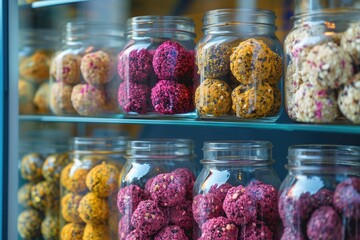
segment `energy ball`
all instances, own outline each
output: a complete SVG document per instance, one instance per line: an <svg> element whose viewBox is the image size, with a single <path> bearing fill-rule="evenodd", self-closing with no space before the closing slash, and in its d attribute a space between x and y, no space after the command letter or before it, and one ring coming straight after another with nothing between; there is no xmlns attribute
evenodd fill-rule
<svg viewBox="0 0 360 240"><path fill-rule="evenodd" d="M148 179L145 184L144 189L145 198L148 199L152 198L151 197L150 191L152 182L154 178L153 176L152 178Z"/></svg>
<svg viewBox="0 0 360 240"><path fill-rule="evenodd" d="M123 111L128 112L135 112L141 114L145 114L148 110L150 99L149 101L151 89L146 85L136 83L128 82L124 82L120 84L118 91L118 102Z"/></svg>
<svg viewBox="0 0 360 240"><path fill-rule="evenodd" d="M71 101L75 110L76 110L79 115L86 116L93 116L97 115L101 113L105 110L106 100L104 89L100 88L96 88L95 86L88 84L79 84L73 87L71 97Z"/></svg>
<svg viewBox="0 0 360 240"><path fill-rule="evenodd" d="M327 189L322 189L320 190L311 197L314 199L314 203L317 209L318 208L322 206L332 206L333 204L333 200L334 192Z"/></svg>
<svg viewBox="0 0 360 240"><path fill-rule="evenodd" d="M172 226L168 226L163 228L155 237L154 240L171 240L169 239L176 240L188 240L188 237L186 236L184 231L179 226L173 225Z"/></svg>
<svg viewBox="0 0 360 240"><path fill-rule="evenodd" d="M42 218L40 214L37 210L31 209L27 209L20 213L18 217L17 228L20 236L24 239L32 239L40 236L40 230L41 226Z"/></svg>
<svg viewBox="0 0 360 240"><path fill-rule="evenodd" d="M178 83L174 81L164 80L160 80L151 90L151 97L152 105L155 111L162 114L177 114L189 112L193 108L192 101L192 96L190 90L184 84Z"/></svg>
<svg viewBox="0 0 360 240"><path fill-rule="evenodd" d="M274 116L279 113L281 107L282 101L282 95L281 91L278 87L274 86L271 86L273 90L274 98L274 102L270 110L267 114L267 116Z"/></svg>
<svg viewBox="0 0 360 240"><path fill-rule="evenodd" d="M42 166L44 162L44 158L38 153L31 153L24 156L23 157L20 164L20 169L21 177L26 180L33 181L37 181L41 179L42 177Z"/></svg>
<svg viewBox="0 0 360 240"><path fill-rule="evenodd" d="M153 57L153 65L154 71L158 78L164 80L179 80L193 77L194 65L194 55L190 52L183 48L179 43L171 41L164 41L156 50Z"/></svg>
<svg viewBox="0 0 360 240"><path fill-rule="evenodd" d="M195 95L195 105L197 110L200 115L207 115L220 116L225 115L229 113L232 105L231 94L232 90L228 84L224 81L216 79L205 79L201 84L196 90Z"/></svg>
<svg viewBox="0 0 360 240"><path fill-rule="evenodd" d="M127 214L131 215L136 209L139 203L144 200L146 200L144 190L139 187L135 185L130 185L123 188L122 187L118 193L117 199L117 203L118 209L122 214Z"/></svg>
<svg viewBox="0 0 360 240"><path fill-rule="evenodd" d="M295 63L295 62L290 61L287 67L285 79L285 105L287 112L287 113L292 119L296 119L296 114L295 107L297 103L295 101L295 94L305 80L302 75L300 70ZM275 97L275 92L274 95Z"/></svg>
<svg viewBox="0 0 360 240"><path fill-rule="evenodd" d="M29 183L25 183L18 191L18 203L24 207L27 208L27 207L31 207L33 206L31 198L31 188L36 184L31 182Z"/></svg>
<svg viewBox="0 0 360 240"><path fill-rule="evenodd" d="M73 193L67 193L61 200L61 214L65 221L70 222L78 223L82 223L82 221L79 215L78 208L81 200L83 196Z"/></svg>
<svg viewBox="0 0 360 240"><path fill-rule="evenodd" d="M41 233L44 240L50 240L57 239L59 234L59 228L60 224L59 217L55 214L50 215L50 214L45 217L41 224Z"/></svg>
<svg viewBox="0 0 360 240"><path fill-rule="evenodd" d="M263 81L269 79L272 69L272 59L273 53L269 47L261 40L257 40L252 38L242 42L236 47L234 49L230 57L230 68L233 75L241 84L248 85Z"/></svg>
<svg viewBox="0 0 360 240"><path fill-rule="evenodd" d="M34 106L32 101L35 93L35 87L31 82L24 80L20 79L18 83L19 103L19 113L22 114L30 114L34 113Z"/></svg>
<svg viewBox="0 0 360 240"><path fill-rule="evenodd" d="M182 228L187 229L192 228L194 221L192 210L192 201L190 200L185 200L177 205L169 208L168 210L169 222L171 224L176 225Z"/></svg>
<svg viewBox="0 0 360 240"><path fill-rule="evenodd" d="M125 81L125 82L146 83L150 75L153 71L152 65L153 55L146 49L136 49L129 52L123 52L119 54L118 61L118 73L121 79Z"/></svg>
<svg viewBox="0 0 360 240"><path fill-rule="evenodd" d="M66 152L62 154L52 154L47 157L42 167L42 175L44 176L45 180L52 182L59 182L60 177L62 169L70 162L69 156Z"/></svg>
<svg viewBox="0 0 360 240"><path fill-rule="evenodd" d="M223 201L224 200L229 189L233 187L231 184L227 183L222 183L224 184L215 184L211 186L208 193L211 193L215 195Z"/></svg>
<svg viewBox="0 0 360 240"><path fill-rule="evenodd" d="M131 217L127 215L124 215L119 222L118 227L118 235L120 240L125 240L127 235L133 230L133 226L131 224Z"/></svg>
<svg viewBox="0 0 360 240"><path fill-rule="evenodd" d="M135 229L126 236L125 240L150 240L152 239L148 236L144 234L139 230Z"/></svg>
<svg viewBox="0 0 360 240"><path fill-rule="evenodd" d="M61 240L83 240L83 236L85 225L76 223L68 223L62 228L61 233Z"/></svg>
<svg viewBox="0 0 360 240"><path fill-rule="evenodd" d="M19 72L20 76L37 84L40 84L45 81L49 79L49 68L50 62L49 55L44 51L36 51L34 54L27 58L22 61L21 62L19 66Z"/></svg>
<svg viewBox="0 0 360 240"><path fill-rule="evenodd" d="M50 88L49 83L45 82L46 83L41 84L37 91L36 91L35 95L33 99L33 103L35 106L37 113L44 114L45 114L49 113L50 109L49 108L49 102Z"/></svg>
<svg viewBox="0 0 360 240"><path fill-rule="evenodd" d="M75 55L76 54L66 53L65 52L59 54L52 60L50 74L55 78L57 82L65 84L74 85L80 82L81 78L80 69L81 56Z"/></svg>
<svg viewBox="0 0 360 240"><path fill-rule="evenodd" d="M57 212L59 205L59 200L60 190L58 184L56 183L46 181L42 181L34 185L31 189L31 199L33 206L37 209L41 211L56 210Z"/></svg>
<svg viewBox="0 0 360 240"><path fill-rule="evenodd" d="M352 23L348 29L346 30L342 36L341 41L341 47L352 56L356 64L360 64L360 23Z"/></svg>
<svg viewBox="0 0 360 240"><path fill-rule="evenodd" d="M276 85L280 80L283 73L283 64L282 59L279 55L274 52L272 52L271 57L271 69L270 73L269 78L265 80L268 84L272 85Z"/></svg>
<svg viewBox="0 0 360 240"><path fill-rule="evenodd" d="M90 240L111 240L110 231L109 227L107 225L101 224L95 224L87 223L84 229L83 238L83 239Z"/></svg>
<svg viewBox="0 0 360 240"><path fill-rule="evenodd" d="M192 208L194 219L198 224L201 228L201 225L210 219L215 218L222 216L224 216L224 211L222 207L222 202L220 198L216 195L211 193L206 193L208 194L200 194L194 197L192 205Z"/></svg>
<svg viewBox="0 0 360 240"><path fill-rule="evenodd" d="M354 73L351 56L341 48L332 42L328 42L323 44L314 46L311 50L302 64L302 74L306 76L310 83L323 88L336 89L347 82Z"/></svg>
<svg viewBox="0 0 360 240"><path fill-rule="evenodd" d="M204 240L237 240L238 238L238 231L239 231L236 225L234 224L228 219L224 217L216 217L218 218L213 218L204 223L201 228L202 232L201 239Z"/></svg>
<svg viewBox="0 0 360 240"><path fill-rule="evenodd" d="M323 206L313 212L310 219L307 224L307 236L311 239L328 239L339 240L343 239L342 234L342 221L336 211L331 207L327 206Z"/></svg>
<svg viewBox="0 0 360 240"><path fill-rule="evenodd" d="M348 218L360 219L360 178L352 177L345 180L338 184L336 188L334 193L333 202L335 209L339 212L344 216Z"/></svg>
<svg viewBox="0 0 360 240"><path fill-rule="evenodd" d="M260 221L255 221L249 223L244 226L242 226L238 239L255 240L269 240L273 239L273 233L268 227L266 224Z"/></svg>
<svg viewBox="0 0 360 240"><path fill-rule="evenodd" d="M119 171L114 165L103 162L102 164L97 166L92 169L91 169L86 178L86 184L89 190L99 197L100 197L104 198L109 196L113 193L118 190L118 185Z"/></svg>
<svg viewBox="0 0 360 240"><path fill-rule="evenodd" d="M351 82L347 84L339 91L338 98L337 102L340 109L340 110L345 117L354 123L359 124L360 122L360 74L356 74L353 78Z"/></svg>
<svg viewBox="0 0 360 240"><path fill-rule="evenodd" d="M193 197L193 187L196 179L194 175L189 169L185 168L179 168L171 172L176 175L178 175L177 176L185 187L186 191L186 196L188 199L192 199Z"/></svg>
<svg viewBox="0 0 360 240"><path fill-rule="evenodd" d="M73 87L72 85L69 85L61 83L52 83L51 88L49 106L53 113L57 115L68 114L75 114L76 112L74 108L72 103L71 98Z"/></svg>
<svg viewBox="0 0 360 240"><path fill-rule="evenodd" d="M108 220L109 216L109 208L108 204L107 199L100 198L95 195L96 194L90 192L90 193L86 194L81 200L79 204L78 210L81 220L88 224L88 223L97 224L103 223Z"/></svg>
<svg viewBox="0 0 360 240"><path fill-rule="evenodd" d="M69 191L75 193L83 193L87 191L86 182L86 177L91 167L88 166L79 162L76 162L76 164L72 163L69 164L62 170L60 180L61 185L67 189Z"/></svg>
<svg viewBox="0 0 360 240"><path fill-rule="evenodd" d="M288 227L290 228L285 228L281 238L281 240L304 240L306 239L302 233L300 232L298 232L292 228Z"/></svg>
<svg viewBox="0 0 360 240"><path fill-rule="evenodd" d="M105 84L109 82L114 78L116 70L115 68L115 64L113 60L109 54L105 52L100 50L95 52L88 53L82 57L80 67L82 75L84 79L88 84L95 85Z"/></svg>
<svg viewBox="0 0 360 240"><path fill-rule="evenodd" d="M153 235L166 225L168 220L162 210L157 206L156 202L155 202L151 200L144 200L146 201L141 201L131 217L131 222L135 229L139 231L143 234L147 236Z"/></svg>

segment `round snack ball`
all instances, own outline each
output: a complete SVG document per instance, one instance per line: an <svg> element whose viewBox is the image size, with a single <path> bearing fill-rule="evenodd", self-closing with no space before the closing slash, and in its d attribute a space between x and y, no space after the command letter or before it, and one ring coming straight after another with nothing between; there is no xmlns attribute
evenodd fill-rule
<svg viewBox="0 0 360 240"><path fill-rule="evenodd" d="M230 57L230 68L232 73L238 81L242 84L247 85L256 83L264 80L269 79L271 73L272 67L272 59L273 53L269 47L261 40L251 38L247 40L240 43L239 46L235 47Z"/></svg>
<svg viewBox="0 0 360 240"><path fill-rule="evenodd" d="M86 178L86 185L91 192L92 192L99 197L103 197L103 198L107 197L113 193L118 190L118 185L119 171L114 165L103 162L103 163L91 169Z"/></svg>
<svg viewBox="0 0 360 240"><path fill-rule="evenodd" d="M301 232L298 232L294 230L295 229L288 227L290 228L285 228L281 238L281 240L304 240L306 239Z"/></svg>
<svg viewBox="0 0 360 240"><path fill-rule="evenodd" d="M184 84L178 83L174 81L164 80L160 80L151 90L151 97L152 105L155 111L164 114L176 114L185 113L191 110L192 106L191 100L192 98L190 91Z"/></svg>
<svg viewBox="0 0 360 240"><path fill-rule="evenodd" d="M140 231L136 229L135 229L126 236L125 240L149 240L152 239L148 236L144 234Z"/></svg>
<svg viewBox="0 0 360 240"><path fill-rule="evenodd" d="M153 176L152 178L148 179L145 184L144 189L145 198L148 199L152 198L151 197L150 191L152 182L154 178Z"/></svg>
<svg viewBox="0 0 360 240"><path fill-rule="evenodd" d="M271 86L273 90L274 98L274 102L270 110L267 114L267 116L273 116L279 113L282 103L282 95L281 91L278 87L274 86Z"/></svg>
<svg viewBox="0 0 360 240"><path fill-rule="evenodd" d="M19 72L20 76L37 84L41 84L45 80L49 79L49 68L50 62L49 55L44 51L36 51L34 54L27 58L22 61L21 62L19 66Z"/></svg>
<svg viewBox="0 0 360 240"><path fill-rule="evenodd" d="M94 116L100 114L105 108L106 100L105 93L103 89L96 88L95 86L88 84L78 84L73 88L71 96L71 101L75 110L76 110L79 115L86 116Z"/></svg>
<svg viewBox="0 0 360 240"><path fill-rule="evenodd" d="M120 84L118 91L118 102L123 111L128 112L136 112L140 114L143 114L147 112L149 104L150 90L150 88L146 85L136 83L128 82L124 82Z"/></svg>
<svg viewBox="0 0 360 240"><path fill-rule="evenodd" d="M232 221L238 225L245 224L250 222L256 220L257 212L257 200L254 195L249 189L240 185L229 189L223 203L223 208L228 219Z"/></svg>
<svg viewBox="0 0 360 240"><path fill-rule="evenodd" d="M346 30L342 36L341 41L341 47L347 52L351 55L355 62L355 63L359 64L360 62L360 23L352 23L348 29Z"/></svg>
<svg viewBox="0 0 360 240"><path fill-rule="evenodd" d="M95 52L88 53L82 57L80 67L82 75L85 81L89 84L94 85L105 84L109 82L114 78L116 70L115 68L115 64L113 60L109 54L105 52L100 50Z"/></svg>
<svg viewBox="0 0 360 240"><path fill-rule="evenodd" d="M222 202L220 198L216 195L211 193L206 193L208 194L200 194L194 197L192 205L192 208L194 219L198 224L201 227L202 224L210 219L222 216L224 215L224 211L222 207Z"/></svg>
<svg viewBox="0 0 360 240"><path fill-rule="evenodd" d="M73 193L70 192L63 197L62 196L61 203L61 214L65 221L70 222L78 223L82 223L82 221L79 215L78 208L81 200L83 196Z"/></svg>
<svg viewBox="0 0 360 240"><path fill-rule="evenodd" d="M145 83L148 79L153 70L152 65L153 55L146 49L135 49L129 52L131 53L125 52L120 53L118 59L118 73L121 79L122 79L126 82Z"/></svg>
<svg viewBox="0 0 360 240"><path fill-rule="evenodd" d="M120 240L125 240L127 235L133 230L133 226L131 224L131 216L126 215L124 216L123 216L119 222L118 227L118 235Z"/></svg>
<svg viewBox="0 0 360 240"><path fill-rule="evenodd" d="M83 240L83 235L85 226L83 224L73 223L67 223L61 230L61 240Z"/></svg>
<svg viewBox="0 0 360 240"><path fill-rule="evenodd" d="M109 226L102 224L95 224L87 223L84 229L83 238L85 240L111 240L110 231Z"/></svg>
<svg viewBox="0 0 360 240"><path fill-rule="evenodd" d="M271 69L270 73L269 78L265 80L265 81L271 85L276 85L280 80L283 73L283 64L282 59L279 55L274 52L272 52L271 57Z"/></svg>
<svg viewBox="0 0 360 240"><path fill-rule="evenodd" d="M42 219L40 214L37 210L33 209L30 208L25 210L19 214L17 224L17 229L19 233L20 236L24 239L32 239L40 236L40 230Z"/></svg>
<svg viewBox="0 0 360 240"><path fill-rule="evenodd" d="M54 58L52 60L50 72L52 76L56 79L57 82L61 82L61 83L73 85L79 83L80 81L80 67L81 57L77 55L64 52L59 54Z"/></svg>
<svg viewBox="0 0 360 240"><path fill-rule="evenodd" d="M131 215L136 209L139 203L144 200L146 199L144 191L139 187L135 185L132 184L123 188L122 187L118 193L117 199L117 203L118 209L122 214L127 214Z"/></svg>
<svg viewBox="0 0 360 240"><path fill-rule="evenodd" d="M18 89L19 107L19 113L22 114L30 114L34 113L33 96L34 98L35 90L36 90L34 85L30 82L25 80L19 79L18 85Z"/></svg>
<svg viewBox="0 0 360 240"><path fill-rule="evenodd" d="M72 104L71 99L71 98L73 87L72 85L68 85L61 83L52 83L51 86L50 98L49 105L52 112L57 115L68 114L75 114L76 112Z"/></svg>
<svg viewBox="0 0 360 240"><path fill-rule="evenodd" d="M192 210L192 201L190 200L185 200L177 205L169 208L168 210L169 222L171 224L176 225L180 227L185 229L188 228L192 228L194 220Z"/></svg>
<svg viewBox="0 0 360 240"><path fill-rule="evenodd" d="M196 90L195 95L195 103L197 111L202 115L208 115L219 116L224 115L229 113L231 108L231 94L232 90L226 82L221 80L215 79L205 79L201 84Z"/></svg>
<svg viewBox="0 0 360 240"><path fill-rule="evenodd" d="M319 86L325 88L336 89L347 82L353 74L354 71L351 58L349 54L339 46L332 42L328 42L323 44L314 46L306 57L306 61L302 62L302 74L306 76L311 84Z"/></svg>
<svg viewBox="0 0 360 240"><path fill-rule="evenodd" d="M68 191L75 193L82 193L87 191L86 182L86 177L89 171L90 171L90 167L86 165L79 162L76 162L76 164L72 163L68 164L62 171L61 173L60 180L61 185L65 187Z"/></svg>
<svg viewBox="0 0 360 240"><path fill-rule="evenodd" d="M183 182L184 187L185 185L186 192L186 196L188 199L192 199L193 197L193 187L196 179L193 173L189 169L185 168L179 168L173 171L172 172L172 173L178 176L181 182Z"/></svg>
<svg viewBox="0 0 360 240"><path fill-rule="evenodd" d="M58 182L60 178L60 175L62 170L69 162L70 161L69 156L66 152L61 154L52 154L47 157L42 167L42 173L45 179L45 180L53 182Z"/></svg>
<svg viewBox="0 0 360 240"><path fill-rule="evenodd" d="M294 120L302 122L327 123L334 121L339 115L335 92L329 90L325 90L315 86L309 83L303 83L297 91L294 98L295 104L294 110L295 114Z"/></svg>
<svg viewBox="0 0 360 240"><path fill-rule="evenodd" d="M333 202L335 209L339 212L344 216L348 218L360 219L360 178L356 177L351 177L338 184L336 188L334 193Z"/></svg>
<svg viewBox="0 0 360 240"><path fill-rule="evenodd" d="M274 104L274 92L272 87L266 83L261 84L257 85L248 88L241 85L234 89L231 94L232 100L232 109L236 114L237 117L244 118L258 118L265 117L269 113L271 109Z"/></svg>
<svg viewBox="0 0 360 240"><path fill-rule="evenodd" d="M208 45L200 46L196 53L196 63L198 68L198 72L202 77L207 78L218 78L225 75L229 73L230 69L230 64L231 46L226 43L219 43L221 44Z"/></svg>
<svg viewBox="0 0 360 240"><path fill-rule="evenodd" d="M146 201L141 201L131 217L131 222L135 229L139 230L142 234L149 236L154 234L157 232L167 224L167 220L165 215L162 210L158 207L155 201L149 200L144 200Z"/></svg>
<svg viewBox="0 0 360 240"><path fill-rule="evenodd" d="M95 224L104 223L109 217L109 208L108 204L107 199L100 198L98 197L94 194L90 192L85 195L81 200L79 204L78 210L80 218L86 223L91 223Z"/></svg>
<svg viewBox="0 0 360 240"><path fill-rule="evenodd" d="M152 62L155 73L159 79L168 80L180 80L186 78L192 78L194 69L194 58L193 54L182 47L179 43L171 41L166 41L160 45L156 50L153 57L153 62Z"/></svg>
<svg viewBox="0 0 360 240"><path fill-rule="evenodd" d="M227 193L229 189L233 187L231 184L227 183L220 184L222 185L215 184L211 186L208 193L210 193L214 194L223 201L224 200Z"/></svg>
<svg viewBox="0 0 360 240"><path fill-rule="evenodd" d="M184 231L179 226L173 225L172 226L168 226L163 228L155 237L154 240L188 240L188 237L186 236Z"/></svg>
<svg viewBox="0 0 360 240"><path fill-rule="evenodd" d="M284 95L285 99L285 107L290 118L295 119L296 119L296 113L295 108L297 103L295 101L295 94L304 81L303 82L303 77L300 70L294 62L289 62L288 66L287 67L285 79L285 91ZM275 98L275 94L274 92L274 96Z"/></svg>
<svg viewBox="0 0 360 240"><path fill-rule="evenodd" d="M46 83L41 84L37 91L36 91L35 95L33 99L33 104L35 105L36 109L37 112L41 114L45 114L49 113L49 103L50 87L48 82L44 82Z"/></svg>
<svg viewBox="0 0 360 240"><path fill-rule="evenodd" d="M356 74L353 78L351 82L347 84L339 91L338 98L337 102L341 112L343 113L346 118L350 120L354 123L359 124L360 122L360 74Z"/></svg>
<svg viewBox="0 0 360 240"><path fill-rule="evenodd" d="M43 157L38 153L31 153L24 156L23 157L20 164L20 170L22 178L26 180L32 181L36 181L41 179L42 177L42 166L44 162L44 161Z"/></svg>
<svg viewBox="0 0 360 240"><path fill-rule="evenodd" d="M342 221L335 210L331 207L327 206L323 206L313 212L310 219L307 224L307 236L311 239L328 239L339 240L343 239L342 236Z"/></svg>
<svg viewBox="0 0 360 240"><path fill-rule="evenodd" d="M31 198L31 188L36 184L31 182L29 183L25 183L18 191L18 203L24 207L27 208L27 207L31 207L33 206Z"/></svg>
<svg viewBox="0 0 360 240"><path fill-rule="evenodd" d="M182 178L177 175L173 173L163 173L165 174L160 174L156 176L153 180L151 185L150 192L152 199L156 202L161 206L165 207L169 207L174 206L184 201L186 196L186 187L182 181Z"/></svg>
<svg viewBox="0 0 360 240"><path fill-rule="evenodd" d="M42 181L34 185L31 189L31 199L33 206L34 207L39 210L42 211L54 210L58 210L59 204L59 200L60 190L58 185L59 184L46 181Z"/></svg>
<svg viewBox="0 0 360 240"><path fill-rule="evenodd" d="M59 218L56 214L51 214L53 215L47 215L41 224L41 233L44 240L50 240L57 239L59 234L59 227L60 223Z"/></svg>
<svg viewBox="0 0 360 240"><path fill-rule="evenodd" d="M204 240L237 240L238 238L238 233L239 231L236 225L234 224L228 219L224 217L216 217L218 218L213 218L204 223L201 228L202 232L201 239Z"/></svg>
<svg viewBox="0 0 360 240"><path fill-rule="evenodd" d="M320 190L312 196L315 202L314 205L315 203L316 208L318 208L322 206L332 206L333 204L333 200L334 192L331 191L327 189L322 189Z"/></svg>
<svg viewBox="0 0 360 240"><path fill-rule="evenodd" d="M247 224L241 227L241 230L238 239L255 240L269 240L273 239L273 233L266 224L260 221L256 221L248 223Z"/></svg>

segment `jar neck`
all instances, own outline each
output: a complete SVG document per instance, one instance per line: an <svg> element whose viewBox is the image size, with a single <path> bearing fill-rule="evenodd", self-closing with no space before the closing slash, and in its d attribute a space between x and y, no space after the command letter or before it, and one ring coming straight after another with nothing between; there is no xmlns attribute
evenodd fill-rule
<svg viewBox="0 0 360 240"><path fill-rule="evenodd" d="M58 32L51 29L21 29L20 31L20 35L19 44L21 47L24 46L37 47L43 49L50 49L55 48L59 41L59 38L57 33Z"/></svg>
<svg viewBox="0 0 360 240"><path fill-rule="evenodd" d="M328 10L330 9L349 8L356 7L356 5L355 5L357 1L332 0L333 1L315 0L295 0L294 3L294 13L295 15L303 13L311 12Z"/></svg>
<svg viewBox="0 0 360 240"><path fill-rule="evenodd" d="M92 153L101 154L115 154L113 153L125 154L126 149L127 141L126 137L118 137L100 138L80 137L76 137L74 138L73 138L70 144L70 148L73 154L94 154Z"/></svg>

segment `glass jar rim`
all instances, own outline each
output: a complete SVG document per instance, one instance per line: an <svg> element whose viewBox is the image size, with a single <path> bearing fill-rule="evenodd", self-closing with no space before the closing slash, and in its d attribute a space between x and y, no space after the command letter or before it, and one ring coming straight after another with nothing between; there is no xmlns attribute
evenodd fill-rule
<svg viewBox="0 0 360 240"><path fill-rule="evenodd" d="M360 9L358 8L327 8L329 9L315 10L314 10L306 12L302 12L295 14L289 19L294 22L301 20L302 19L304 19L313 18L327 16L333 16L346 14L344 16L351 18L353 14L360 14Z"/></svg>
<svg viewBox="0 0 360 240"><path fill-rule="evenodd" d="M95 151L100 152L98 151L111 152L125 152L127 144L128 138L124 136L117 136L115 137L75 137L70 140L70 148L71 152L76 153L82 153L84 154L89 153Z"/></svg>

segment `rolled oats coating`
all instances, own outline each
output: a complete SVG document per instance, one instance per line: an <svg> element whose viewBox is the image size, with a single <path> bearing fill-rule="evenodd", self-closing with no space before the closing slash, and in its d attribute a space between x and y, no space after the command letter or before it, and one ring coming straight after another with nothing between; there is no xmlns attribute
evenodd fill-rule
<svg viewBox="0 0 360 240"><path fill-rule="evenodd" d="M52 59L51 67L50 71L51 75L55 78L57 82L61 82L61 83L73 85L79 83L80 83L81 78L80 69L81 60L81 56L69 53L64 53L59 54Z"/></svg>
<svg viewBox="0 0 360 240"><path fill-rule="evenodd" d="M106 98L105 94L104 89L95 87L95 86L88 84L77 84L73 89L71 95L71 101L74 108L79 115L86 116L94 116L99 114L103 112L106 108Z"/></svg>
<svg viewBox="0 0 360 240"><path fill-rule="evenodd" d="M58 115L67 114L72 114L76 113L71 101L71 98L73 87L74 86L61 83L52 83L50 91L51 91L50 96L50 103L49 101L50 108L54 114Z"/></svg>
<svg viewBox="0 0 360 240"><path fill-rule="evenodd" d="M287 67L285 81L285 102L286 102L285 106L288 114L292 119L296 119L296 114L295 109L296 103L295 98L295 94L300 87L304 81L303 79L304 79L298 66L295 62L291 61L292 62L289 62Z"/></svg>
<svg viewBox="0 0 360 240"><path fill-rule="evenodd" d="M341 89L340 88L337 101L340 110L345 117L354 123L359 124L360 122L360 74L358 74L353 77L352 81L347 84Z"/></svg>
<svg viewBox="0 0 360 240"><path fill-rule="evenodd" d="M352 23L348 29L346 30L342 36L341 41L341 47L352 56L355 62L355 63L360 64L360 23Z"/></svg>

